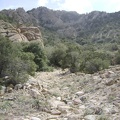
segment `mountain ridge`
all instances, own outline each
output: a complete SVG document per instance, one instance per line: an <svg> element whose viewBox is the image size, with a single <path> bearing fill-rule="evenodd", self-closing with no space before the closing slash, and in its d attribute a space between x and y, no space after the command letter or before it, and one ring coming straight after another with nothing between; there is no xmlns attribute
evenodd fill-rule
<svg viewBox="0 0 120 120"><path fill-rule="evenodd" d="M119 28L120 24L119 20L120 18L120 12L110 13L102 12L98 11L94 11L86 14L79 14L76 12L71 12L56 10L52 10L45 7L37 7L39 8L35 8L26 12L23 8L19 8L15 10L4 10L0 11L0 14L3 14L17 22L20 23L36 26L40 26L38 27L42 28L42 31L47 30L50 32L55 32L60 38L61 39L65 38L66 39L70 39L75 41L81 44L91 43L95 42L99 43L108 42L119 42L118 40L120 36L119 34L120 30ZM43 32L43 36L46 36L45 32Z"/></svg>

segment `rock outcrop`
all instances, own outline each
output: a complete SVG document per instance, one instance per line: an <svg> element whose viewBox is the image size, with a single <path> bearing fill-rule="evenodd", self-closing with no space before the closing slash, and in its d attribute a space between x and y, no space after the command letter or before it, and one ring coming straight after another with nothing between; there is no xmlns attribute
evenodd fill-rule
<svg viewBox="0 0 120 120"><path fill-rule="evenodd" d="M43 45L42 36L40 31L38 27L25 27L24 25L24 27L21 25L18 26L20 27L15 27L9 23L7 22L2 21L4 20L0 20L0 34L5 37L8 37L11 41L16 42L26 42L33 41L37 41L41 42L42 46Z"/></svg>
<svg viewBox="0 0 120 120"><path fill-rule="evenodd" d="M35 27L22 27L20 28L21 32L22 34L23 32L23 34L28 40L29 41L35 40L40 41L42 38L41 32L40 32L39 28Z"/></svg>

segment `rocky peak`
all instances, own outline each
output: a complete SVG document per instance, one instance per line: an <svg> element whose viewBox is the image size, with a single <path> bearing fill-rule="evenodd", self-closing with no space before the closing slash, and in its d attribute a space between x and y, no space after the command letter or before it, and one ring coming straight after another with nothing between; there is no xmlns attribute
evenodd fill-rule
<svg viewBox="0 0 120 120"><path fill-rule="evenodd" d="M16 14L14 15L17 15L13 17L18 18L17 22L22 22L20 23L24 22L28 22L26 21L29 20L29 16L25 11L23 8L20 8L16 9L16 13L15 11Z"/></svg>
<svg viewBox="0 0 120 120"><path fill-rule="evenodd" d="M0 12L1 13L6 15L14 20L14 21L24 23L29 23L30 19L30 15L29 17L28 13L26 13L26 12L23 8L19 8L15 10L15 9L4 10Z"/></svg>

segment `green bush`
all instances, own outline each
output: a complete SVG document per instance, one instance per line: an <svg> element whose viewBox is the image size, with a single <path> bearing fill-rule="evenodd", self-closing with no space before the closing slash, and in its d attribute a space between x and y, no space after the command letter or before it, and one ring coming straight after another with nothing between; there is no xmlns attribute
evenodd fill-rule
<svg viewBox="0 0 120 120"><path fill-rule="evenodd" d="M10 84L14 84L14 85L18 83L22 83L26 81L27 79L28 74L34 75L35 71L36 71L36 67L37 67L33 60L34 59L34 55L31 53L27 53L23 52L22 47L20 44L21 43L13 43L9 40L6 38L4 38L0 36L0 77L2 78L6 77L4 76L8 76L9 79L8 79L4 81L4 79L3 79L3 83L0 84L4 84L6 85Z"/></svg>
<svg viewBox="0 0 120 120"><path fill-rule="evenodd" d="M27 70L25 62L20 59L21 58L14 58L14 60L11 60L10 63L9 63L4 71L4 75L7 76L5 75L9 76L9 79L5 80L5 85L13 84L14 85L20 83L24 83L26 81L28 76L27 77L28 73L27 75Z"/></svg>
<svg viewBox="0 0 120 120"><path fill-rule="evenodd" d="M21 58L24 62L25 63L25 67L23 66L25 70L26 68L26 70L28 73L29 74L33 76L34 74L35 76L35 71L36 71L38 66L35 64L34 59L35 57L33 53L26 52L28 53L22 52L21 54Z"/></svg>
<svg viewBox="0 0 120 120"><path fill-rule="evenodd" d="M84 53L83 51L81 55L80 66L80 71L84 71L82 72L93 74L95 72L102 70L106 68L108 68L108 67L110 64L110 56L108 54L104 53L102 53L94 51L84 51Z"/></svg>
<svg viewBox="0 0 120 120"><path fill-rule="evenodd" d="M91 59L91 60L86 62L84 68L83 72L84 70L84 72L92 74L98 71L102 70L106 68L108 68L109 64L109 61L103 60L100 58L93 59L95 58Z"/></svg>
<svg viewBox="0 0 120 120"><path fill-rule="evenodd" d="M74 51L70 52L71 51L67 52L67 54L64 59L63 61L62 68L69 68L72 73L79 71L80 63L80 55L78 51Z"/></svg>
<svg viewBox="0 0 120 120"><path fill-rule="evenodd" d="M61 43L58 43L56 46L51 48L48 55L50 60L50 64L54 66L61 67L62 69L69 68L72 73L80 71L87 73L91 73L91 74L98 71L102 70L106 68L110 65L110 61L111 57L109 54L100 52L97 52L93 46L93 49L91 45L89 45L81 46L77 44L73 43L74 44L70 43L65 44Z"/></svg>
<svg viewBox="0 0 120 120"><path fill-rule="evenodd" d="M14 52L12 45L12 43L6 38L4 38L0 36L0 77L2 77L2 75L3 75L6 68L11 61L12 60L14 59L15 55L13 52Z"/></svg>
<svg viewBox="0 0 120 120"><path fill-rule="evenodd" d="M67 49L66 45L65 45L61 43L57 44L54 48L54 50L51 55L50 60L51 65L59 67L62 67L63 61L66 55L66 51Z"/></svg>
<svg viewBox="0 0 120 120"><path fill-rule="evenodd" d="M53 47L50 49L48 49L52 51L51 54L47 55L50 56L47 58L50 58L50 64L54 66L61 67L62 69L69 68L71 72L75 72L79 71L79 62L81 49L80 45L73 43L63 43L65 44L61 43L57 43L55 47ZM50 51L49 52L50 54Z"/></svg>
<svg viewBox="0 0 120 120"><path fill-rule="evenodd" d="M120 64L120 51L118 51L115 55L114 60L113 58L113 63L116 64Z"/></svg>
<svg viewBox="0 0 120 120"><path fill-rule="evenodd" d="M35 58L34 56L34 61L38 67L37 66L37 71L45 71L49 70L48 64L48 60L44 50L40 43L34 42L32 43L31 43L25 46L23 50L25 51L23 52L28 52L34 54Z"/></svg>

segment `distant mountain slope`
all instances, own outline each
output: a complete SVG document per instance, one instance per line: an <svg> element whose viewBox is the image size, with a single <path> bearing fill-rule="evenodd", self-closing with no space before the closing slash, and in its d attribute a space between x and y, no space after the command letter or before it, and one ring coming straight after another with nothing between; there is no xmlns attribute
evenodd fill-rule
<svg viewBox="0 0 120 120"><path fill-rule="evenodd" d="M54 35L58 35L61 38L65 38L77 41L78 43L82 44L94 42L100 43L107 42L119 42L120 36L120 12L112 13L108 13L104 12L94 11L88 14L79 14L75 12L60 11L56 11L49 9L45 7L38 7L40 8L35 8L29 11L25 12L26 11L22 8L19 8L15 10L4 10L0 11L0 15L4 15L8 17L14 21L29 25L40 26L43 31L46 31L47 29L47 32L43 32L43 37L48 36L47 38L51 37L47 34L48 32L52 33L53 37Z"/></svg>

